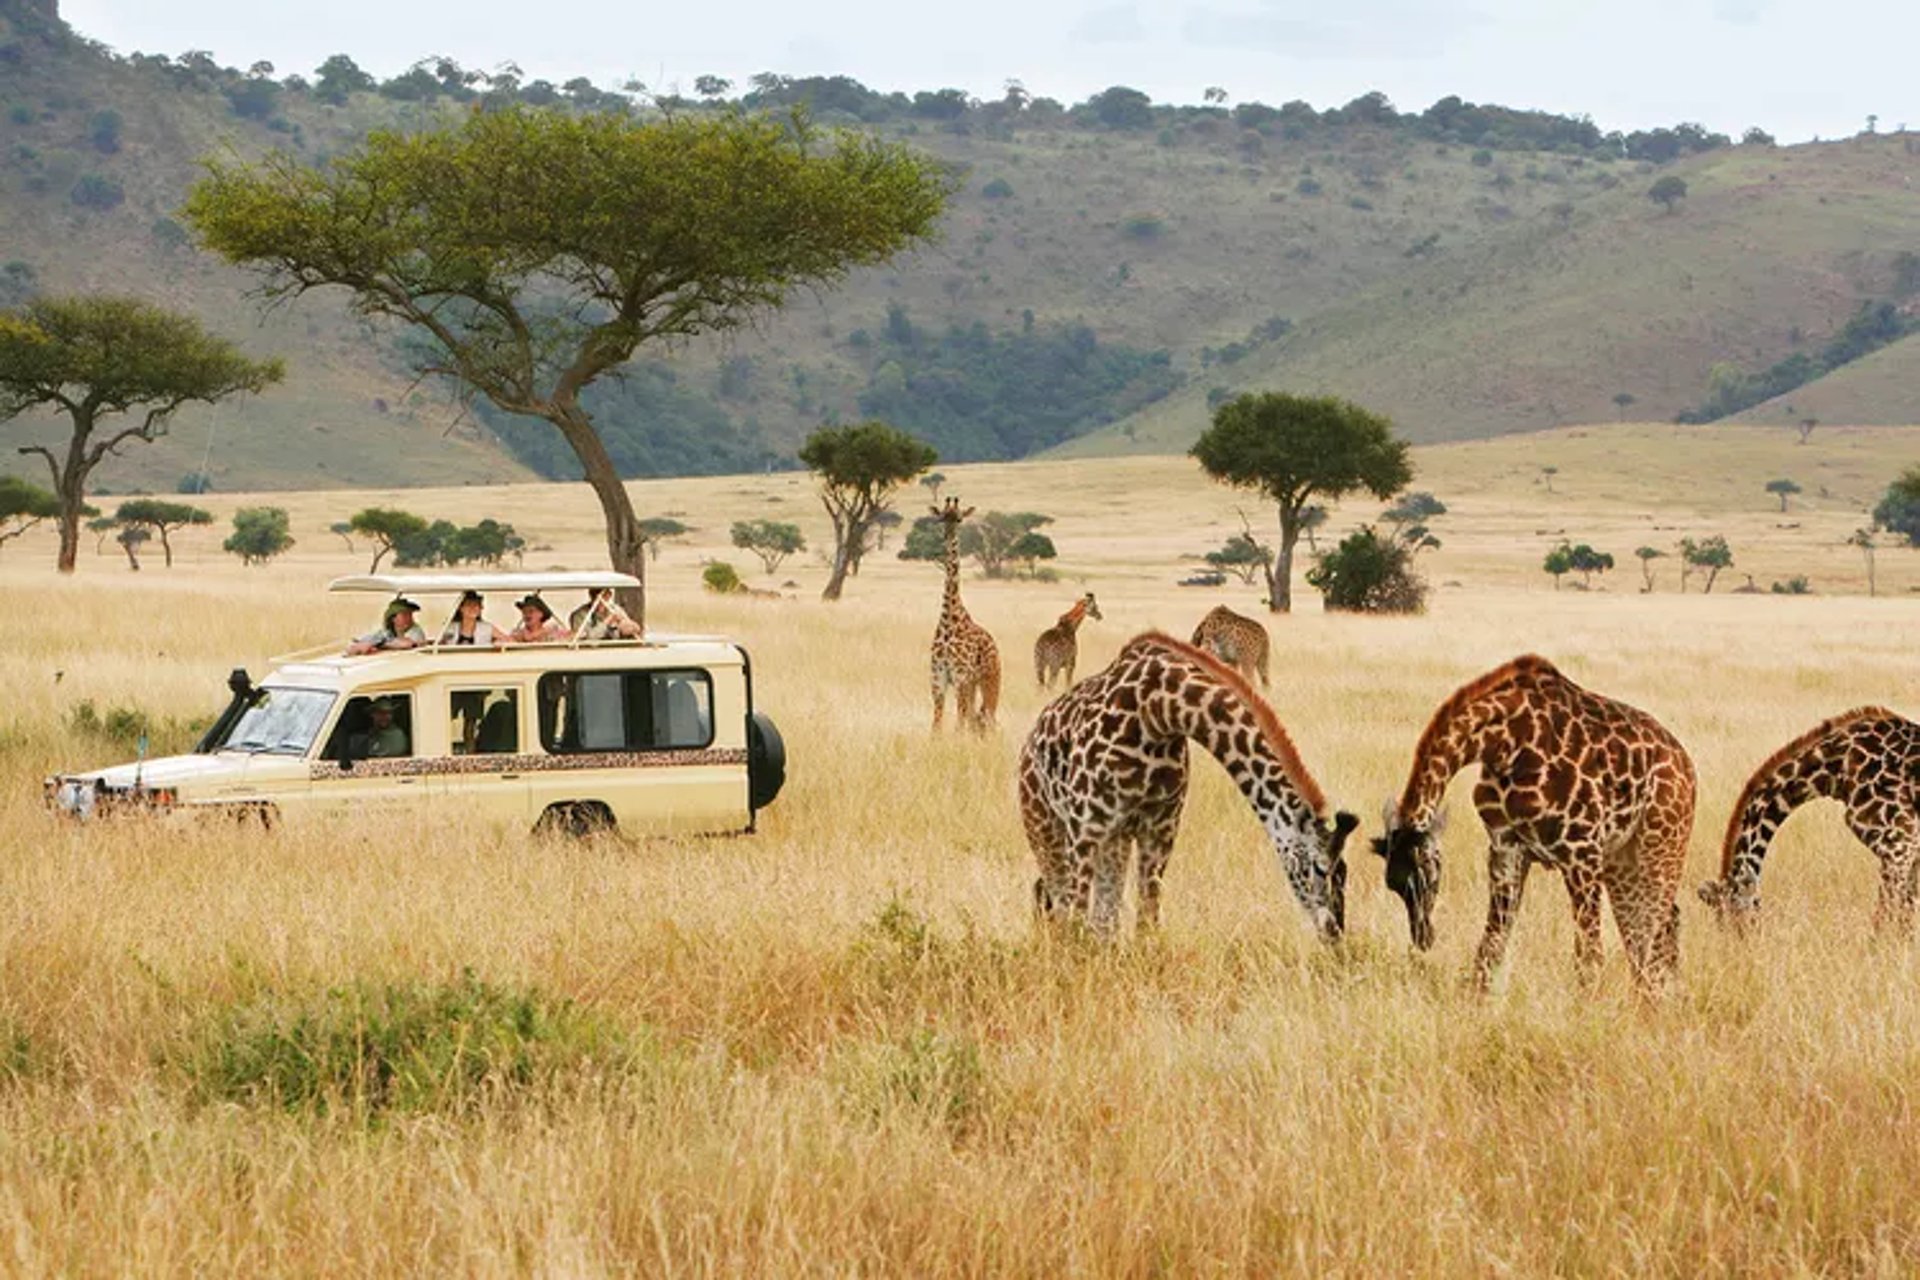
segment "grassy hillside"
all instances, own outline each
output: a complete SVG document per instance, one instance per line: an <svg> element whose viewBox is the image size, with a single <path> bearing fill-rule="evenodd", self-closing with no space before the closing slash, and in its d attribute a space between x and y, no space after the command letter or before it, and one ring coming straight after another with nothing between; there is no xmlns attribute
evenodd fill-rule
<svg viewBox="0 0 1920 1280"><path fill-rule="evenodd" d="M1910 336L1802 387L1737 415L1738 422L1796 424L1811 416L1822 423L1905 424L1920 422L1920 336Z"/></svg>
<svg viewBox="0 0 1920 1280"><path fill-rule="evenodd" d="M1920 170L1909 138L1881 138L1787 149L1745 147L1699 156L1672 167L1690 185L1688 198L1670 214L1646 199L1647 173L1568 208L1547 211L1385 281L1314 317L1216 382L1228 390L1271 387L1340 393L1387 412L1415 439L1467 438L1567 422L1603 422L1620 416L1665 418L1702 401L1716 363L1760 367L1838 330L1867 298L1891 298L1902 290L1901 255L1920 245L1920 205L1908 183ZM1184 447L1205 424L1205 387L1195 386L1131 421L1064 447L1080 454ZM1920 414L1892 377L1866 385L1827 421L1914 422Z"/></svg>
<svg viewBox="0 0 1920 1280"><path fill-rule="evenodd" d="M1905 183L1919 163L1902 137L1789 149L1727 147L1659 167L1686 177L1693 194L1670 216L1643 198L1656 167L1584 137L1541 153L1510 137L1487 150L1491 117L1342 110L1256 113L1159 107L1124 125L1038 102L1014 114L975 104L943 119L894 109L871 125L953 165L958 189L939 243L726 339L650 355L624 387L603 390L593 407L632 473L754 470L783 461L820 421L881 414L934 438L948 458L1010 456L1073 432L1096 431L1068 450L1103 452L1179 448L1202 425L1209 397L1271 386L1328 388L1392 412L1417 440L1458 438L1620 416L1612 397L1634 395L1627 417L1664 417L1700 401L1716 363L1762 364L1829 332L1865 299L1889 296L1899 255L1920 248L1920 219ZM498 482L568 465L544 427L458 413L440 387L410 387L389 332L368 331L324 293L264 316L244 295L250 281L192 249L172 215L206 152L286 147L316 163L378 127L414 128L455 118L471 104L350 92L328 102L311 85L219 68L199 58L114 57L26 17L0 2L8 75L0 85L0 302L29 290L123 289L186 307L255 350L289 356L289 384L249 404L181 416L173 438L103 468L107 488L167 488L207 456L220 488ZM1098 343L1104 380L1043 411L1038 392L1062 384L1050 358ZM860 124L847 105L815 104L823 124ZM610 95L587 88L574 101L603 103ZM1873 420L1901 421L1891 402Z"/></svg>

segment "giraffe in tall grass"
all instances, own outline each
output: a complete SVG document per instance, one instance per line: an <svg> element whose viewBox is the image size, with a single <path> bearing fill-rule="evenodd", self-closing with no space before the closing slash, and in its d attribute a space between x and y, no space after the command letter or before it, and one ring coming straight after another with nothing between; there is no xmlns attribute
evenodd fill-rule
<svg viewBox="0 0 1920 1280"><path fill-rule="evenodd" d="M959 528L975 509L961 508L957 499L950 497L931 511L943 526L943 564L945 580L941 614L930 647L930 677L933 706L933 728L937 731L942 725L947 693L952 691L960 723L982 732L994 724L1001 684L1001 668L998 648L991 635L972 619L960 597Z"/></svg>

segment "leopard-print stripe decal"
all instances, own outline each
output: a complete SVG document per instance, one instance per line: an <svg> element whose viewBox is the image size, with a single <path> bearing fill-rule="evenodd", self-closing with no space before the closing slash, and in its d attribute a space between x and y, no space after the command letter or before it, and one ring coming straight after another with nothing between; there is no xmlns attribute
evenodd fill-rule
<svg viewBox="0 0 1920 1280"><path fill-rule="evenodd" d="M738 748L699 749L550 755L502 754L368 759L356 762L350 770L331 760L310 763L310 781L391 777L685 767L735 766L748 764L748 751Z"/></svg>

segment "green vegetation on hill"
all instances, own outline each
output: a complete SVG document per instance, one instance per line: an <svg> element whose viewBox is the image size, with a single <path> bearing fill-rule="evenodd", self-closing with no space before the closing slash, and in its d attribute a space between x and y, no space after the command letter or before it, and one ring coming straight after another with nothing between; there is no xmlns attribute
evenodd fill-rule
<svg viewBox="0 0 1920 1280"><path fill-rule="evenodd" d="M1920 253L1920 217L1897 178L1912 168L1915 140L1896 134L1783 150L1755 129L1740 144L1692 125L1619 134L1585 119L1448 99L1404 112L1376 93L1319 110L1303 102L1161 105L1122 85L1069 105L1015 88L985 103L949 89L885 95L844 77L763 75L737 87L703 76L690 97L656 99L677 112L805 107L823 126L860 125L937 155L960 181L939 245L724 339L699 340L595 394L621 469L636 476L788 466L809 430L882 411L938 442L945 457L1007 457L1045 445L1090 452L1185 448L1215 405L1245 390L1327 391L1381 406L1413 440L1458 438L1621 416L1617 396L1632 395L1633 416L1669 417L1702 404L1716 365L1759 371L1831 341L1864 302L1895 298L1898 255ZM289 383L238 413L183 414L172 437L101 472L108 488L167 491L206 461L215 488L506 481L568 467L514 426L408 379L391 330L370 329L330 299L257 317L242 276L194 250L175 213L203 154L282 147L307 162L344 152L374 128L423 129L508 101L579 111L649 111L646 98L575 79L556 84L433 58L381 83L340 53L307 70L221 67L204 53L115 55L60 26L48 3L0 2L0 306L101 281L191 312L256 355L287 354ZM1826 421L1911 419L1898 379L1870 378L1904 343L1789 392L1796 406L1842 378L1849 414L1810 409ZM1099 357L1074 373L1084 404L1035 392L1064 335L1085 330ZM897 306L912 316L922 345L902 360L875 322ZM1688 198L1666 215L1644 193L1668 169L1688 182ZM1784 413L1779 399L1745 413Z"/></svg>

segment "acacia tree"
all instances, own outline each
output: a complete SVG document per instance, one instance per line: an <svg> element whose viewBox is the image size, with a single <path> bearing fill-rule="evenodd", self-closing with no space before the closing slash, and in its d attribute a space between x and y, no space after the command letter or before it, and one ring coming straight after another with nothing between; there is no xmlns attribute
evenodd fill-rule
<svg viewBox="0 0 1920 1280"><path fill-rule="evenodd" d="M1687 537L1680 542L1680 549L1683 563L1682 590L1692 569L1706 569L1708 576L1702 593L1710 593L1719 572L1732 566L1734 562L1733 554L1724 536L1715 535L1699 540Z"/></svg>
<svg viewBox="0 0 1920 1280"><path fill-rule="evenodd" d="M56 517L61 509L55 495L16 476L0 475L0 545L22 535L46 519Z"/></svg>
<svg viewBox="0 0 1920 1280"><path fill-rule="evenodd" d="M1218 407L1211 426L1189 451L1211 477L1230 485L1258 490L1278 505L1280 542L1268 575L1270 608L1276 612L1290 611L1293 553L1302 529L1302 512L1314 496L1331 500L1362 489L1385 501L1413 479L1406 443L1394 438L1389 420L1336 397L1302 397L1281 393L1245 394Z"/></svg>
<svg viewBox="0 0 1920 1280"><path fill-rule="evenodd" d="M1654 589L1652 561L1665 556L1665 552L1657 548L1644 545L1636 548L1634 554L1642 562L1643 584L1642 593L1652 593Z"/></svg>
<svg viewBox="0 0 1920 1280"><path fill-rule="evenodd" d="M1765 491L1778 497L1782 514L1788 510L1788 500L1790 496L1802 492L1802 488L1790 478L1779 478L1768 481L1764 487Z"/></svg>
<svg viewBox="0 0 1920 1280"><path fill-rule="evenodd" d="M281 360L249 360L231 343L205 331L196 320L126 296L39 298L12 312L0 312L0 423L34 407L56 411L70 419L70 433L62 455L50 443L20 446L20 454L41 456L48 466L59 505L58 571L71 574L75 568L88 477L103 460L130 442L149 442L164 434L174 413L187 402L214 403L240 393L257 393L284 376ZM105 420L126 413L130 425L117 424L96 438Z"/></svg>
<svg viewBox="0 0 1920 1280"><path fill-rule="evenodd" d="M374 553L368 572L377 573L383 558L411 540L417 540L429 530L429 522L421 516L400 509L375 507L363 509L353 514L347 522L347 530L361 535L374 544Z"/></svg>
<svg viewBox="0 0 1920 1280"><path fill-rule="evenodd" d="M639 345L737 327L801 289L837 282L853 267L880 263L931 234L952 184L938 161L868 135L817 133L802 116L779 118L734 113L641 120L514 107L471 114L456 127L407 135L380 131L318 170L281 151L258 163L216 159L190 195L183 213L213 252L262 273L266 297L282 299L327 286L345 287L357 312L410 326L422 339L418 371L451 379L466 395L484 396L504 412L545 419L566 439L602 507L611 566L643 583L620 593L622 607L644 626L645 539L630 497L580 397L587 386L625 363Z"/></svg>
<svg viewBox="0 0 1920 1280"><path fill-rule="evenodd" d="M662 546L665 541L681 537L690 532L690 528L678 519L670 517L651 517L640 520L640 533L652 559L656 561L660 558Z"/></svg>
<svg viewBox="0 0 1920 1280"><path fill-rule="evenodd" d="M233 518L233 533L223 542L223 549L242 558L243 565L263 564L292 547L295 541L289 531L289 517L285 509L276 507L258 507L238 509Z"/></svg>
<svg viewBox="0 0 1920 1280"><path fill-rule="evenodd" d="M832 523L835 541L831 573L822 594L822 600L839 600L851 564L881 511L887 510L896 489L929 469L938 458L933 447L885 423L870 421L842 427L822 427L809 436L799 452L799 459L818 476L822 501Z"/></svg>
<svg viewBox="0 0 1920 1280"><path fill-rule="evenodd" d="M157 535L162 544L165 566L172 567L170 532L184 527L210 525L213 520L212 513L188 504L150 498L141 498L122 502L114 517L121 526L145 528L149 536Z"/></svg>
<svg viewBox="0 0 1920 1280"><path fill-rule="evenodd" d="M1878 545L1875 538L1875 528L1870 526L1857 529L1847 540L1847 544L1857 547L1862 551L1866 564L1870 598L1877 595L1876 569L1875 558Z"/></svg>
<svg viewBox="0 0 1920 1280"><path fill-rule="evenodd" d="M86 521L84 527L85 531L96 536L96 555L104 555L104 546L106 539L117 531L120 527L119 521L114 516L99 516ZM57 502L55 508L57 512Z"/></svg>
<svg viewBox="0 0 1920 1280"><path fill-rule="evenodd" d="M733 545L750 551L762 561L766 575L772 576L786 559L806 546L804 535L796 524L764 520L738 521L731 526L730 534Z"/></svg>

